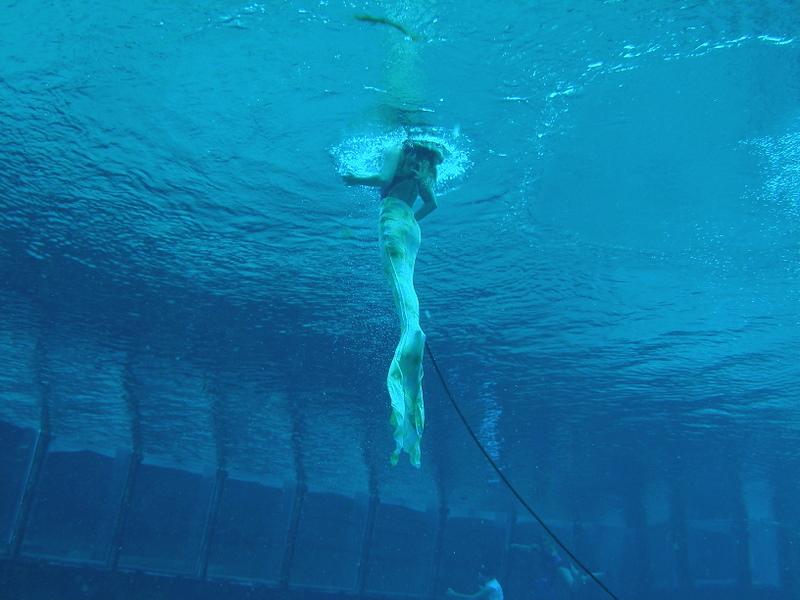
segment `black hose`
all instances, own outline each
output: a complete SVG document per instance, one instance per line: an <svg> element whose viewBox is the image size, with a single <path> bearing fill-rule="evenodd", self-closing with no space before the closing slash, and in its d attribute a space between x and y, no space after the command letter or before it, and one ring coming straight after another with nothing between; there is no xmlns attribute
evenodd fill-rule
<svg viewBox="0 0 800 600"><path fill-rule="evenodd" d="M615 600L620 599L584 565L547 525L515 488L486 450L469 424L449 388L439 367L429 344L426 341L425 346L432 363L446 393L467 431L481 452L494 470L513 495L539 524L547 534L571 559L583 571L609 596Z"/></svg>

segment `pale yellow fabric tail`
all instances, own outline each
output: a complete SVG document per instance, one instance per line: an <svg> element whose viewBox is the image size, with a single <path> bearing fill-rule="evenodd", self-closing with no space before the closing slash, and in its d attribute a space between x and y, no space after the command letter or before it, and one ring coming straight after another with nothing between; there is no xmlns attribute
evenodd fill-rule
<svg viewBox="0 0 800 600"><path fill-rule="evenodd" d="M425 336L419 325L419 302L413 286L414 266L420 243L420 230L411 208L402 201L388 197L384 202L380 220L380 240L384 271L391 285L395 305L400 321L401 335L389 368L387 386L391 401L391 422L395 444L395 449L391 456L391 464L397 464L401 453L408 452L410 463L418 468L421 464L421 453L420 444L424 426L424 408L422 386L423 371L422 364Z"/></svg>

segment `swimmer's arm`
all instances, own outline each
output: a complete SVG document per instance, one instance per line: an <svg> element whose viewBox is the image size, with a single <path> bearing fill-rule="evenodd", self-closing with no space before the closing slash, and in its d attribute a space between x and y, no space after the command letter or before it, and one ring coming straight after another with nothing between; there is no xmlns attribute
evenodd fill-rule
<svg viewBox="0 0 800 600"><path fill-rule="evenodd" d="M381 187L385 184L380 175L362 176L358 176L348 173L341 176L346 185L364 185L374 187Z"/></svg>
<svg viewBox="0 0 800 600"><path fill-rule="evenodd" d="M375 187L382 187L388 184L394 177L400 158L400 153L399 149L393 149L386 153L380 174L365 176L358 176L348 173L342 176L346 185L365 185Z"/></svg>
<svg viewBox="0 0 800 600"><path fill-rule="evenodd" d="M420 182L419 187L419 195L423 202L423 206L415 212L415 217L418 222L435 210L438 206L437 200L431 186L428 182Z"/></svg>

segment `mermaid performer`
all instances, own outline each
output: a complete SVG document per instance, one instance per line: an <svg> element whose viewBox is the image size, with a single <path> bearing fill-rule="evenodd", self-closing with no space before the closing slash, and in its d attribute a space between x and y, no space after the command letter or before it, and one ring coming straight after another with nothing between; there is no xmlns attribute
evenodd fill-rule
<svg viewBox="0 0 800 600"><path fill-rule="evenodd" d="M418 222L438 207L433 189L437 176L437 165L443 161L443 153L436 144L406 139L400 147L387 152L381 173L370 176L343 175L344 182L349 185L367 185L381 188L383 202L379 223L379 238L384 272L391 283L393 297L400 321L401 333L388 373L387 385L391 401L391 422L396 447L391 456L391 464L396 465L402 451L408 452L411 465L420 467L420 442L424 427L424 410L422 386L425 337L419 323L419 303L413 284L414 266L421 239ZM418 197L422 200L422 206L414 212L413 207Z"/></svg>

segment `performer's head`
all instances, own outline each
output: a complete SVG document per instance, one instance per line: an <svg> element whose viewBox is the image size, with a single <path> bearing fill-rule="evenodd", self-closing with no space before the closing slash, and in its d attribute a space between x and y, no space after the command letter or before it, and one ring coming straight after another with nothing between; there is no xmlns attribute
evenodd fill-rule
<svg viewBox="0 0 800 600"><path fill-rule="evenodd" d="M416 140L410 138L403 141L403 149L406 154L416 157L419 160L426 160L435 166L444 162L445 147L435 142L428 141Z"/></svg>

